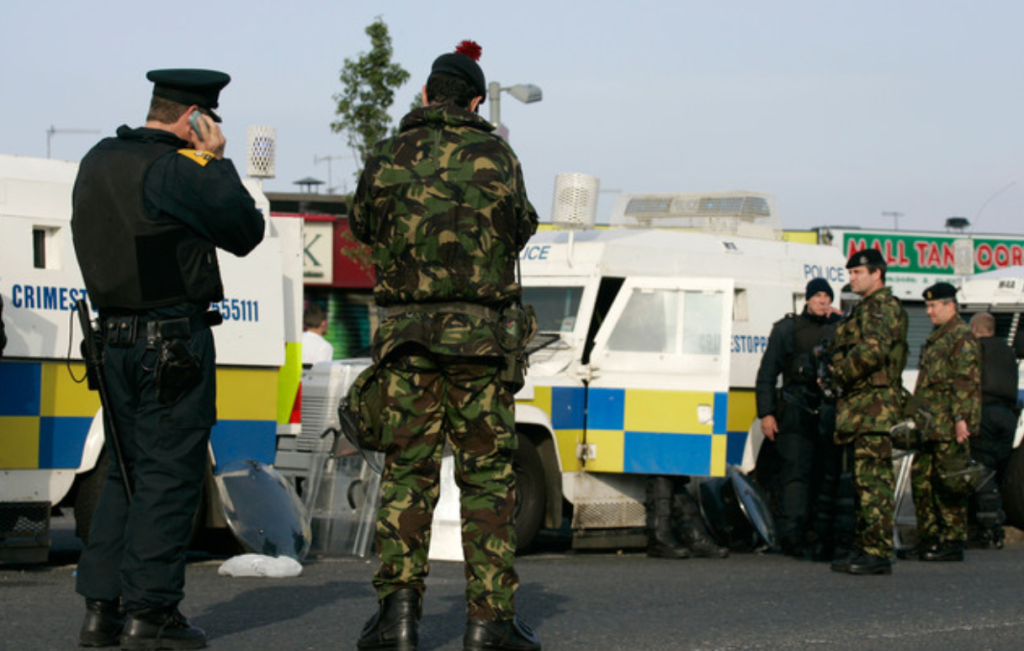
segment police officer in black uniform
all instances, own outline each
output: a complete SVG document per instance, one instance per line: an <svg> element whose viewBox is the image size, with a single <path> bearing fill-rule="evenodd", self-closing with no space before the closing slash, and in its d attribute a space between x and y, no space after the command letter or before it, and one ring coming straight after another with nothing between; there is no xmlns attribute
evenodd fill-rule
<svg viewBox="0 0 1024 651"><path fill-rule="evenodd" d="M774 324L756 379L756 401L762 432L775 446L779 457L778 500L780 538L784 553L799 558L809 558L813 555L815 506L827 458L837 454L831 437L834 424L834 406L823 401L818 379L814 348L833 336L840 317L832 307L834 293L828 281L816 277L807 284L805 292L807 303L800 315L790 314ZM781 393L776 389L779 375L783 378Z"/></svg>
<svg viewBox="0 0 1024 651"><path fill-rule="evenodd" d="M78 644L90 647L120 645L127 649L192 649L205 647L205 632L189 624L177 608L184 595L185 553L202 490L210 429L216 421L214 340L210 327L220 321L209 305L224 298L215 248L243 257L260 243L265 222L231 162L223 157L225 142L216 112L219 94L231 79L226 73L207 70L152 70L146 77L156 85L144 128L118 127L117 136L100 141L82 160L74 188L72 225L74 244L90 301L99 312L106 389L127 476L122 476L117 464L111 462L77 572L77 591L86 598L86 614Z"/></svg>
<svg viewBox="0 0 1024 651"><path fill-rule="evenodd" d="M977 540L984 546L1003 547L1005 535L1002 525L1005 520L999 489L1012 451L1018 416L1017 412L1019 375L1016 353L1004 339L995 336L995 319L990 313L982 312L973 316L970 324L982 347L982 419L979 435L970 439L971 457L995 472L995 476L980 486L970 500L970 514L977 526Z"/></svg>

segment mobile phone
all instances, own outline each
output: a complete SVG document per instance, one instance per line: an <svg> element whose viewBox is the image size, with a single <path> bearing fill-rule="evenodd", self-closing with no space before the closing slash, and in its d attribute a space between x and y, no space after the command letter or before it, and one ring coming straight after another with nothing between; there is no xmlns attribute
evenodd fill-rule
<svg viewBox="0 0 1024 651"><path fill-rule="evenodd" d="M190 126L197 136L200 141L204 141L200 118L202 114L198 111L193 111L189 117L189 122Z"/></svg>

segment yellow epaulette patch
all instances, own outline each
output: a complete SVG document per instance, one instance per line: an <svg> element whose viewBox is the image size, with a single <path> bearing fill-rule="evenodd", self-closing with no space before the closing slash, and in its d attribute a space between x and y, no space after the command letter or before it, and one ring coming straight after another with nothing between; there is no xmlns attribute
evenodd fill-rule
<svg viewBox="0 0 1024 651"><path fill-rule="evenodd" d="M184 148L178 150L178 153L195 162L205 167L209 161L216 159L213 153L202 150Z"/></svg>

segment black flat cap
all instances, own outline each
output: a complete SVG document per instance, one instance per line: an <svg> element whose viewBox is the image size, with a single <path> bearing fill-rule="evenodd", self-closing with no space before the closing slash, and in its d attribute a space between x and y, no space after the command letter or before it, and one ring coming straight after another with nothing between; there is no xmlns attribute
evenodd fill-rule
<svg viewBox="0 0 1024 651"><path fill-rule="evenodd" d="M873 265L879 265L883 267L887 266L881 252L877 249L870 248L854 253L849 259L846 265L847 270L860 266Z"/></svg>
<svg viewBox="0 0 1024 651"><path fill-rule="evenodd" d="M221 122L221 118L213 111L218 105L219 92L230 82L230 75L219 71L200 69L162 69L147 72L147 79L154 83L153 95L186 105L195 105L206 110L216 122Z"/></svg>
<svg viewBox="0 0 1024 651"><path fill-rule="evenodd" d="M933 285L925 290L922 295L926 301L946 299L955 299L957 290L953 285L945 282L941 282Z"/></svg>

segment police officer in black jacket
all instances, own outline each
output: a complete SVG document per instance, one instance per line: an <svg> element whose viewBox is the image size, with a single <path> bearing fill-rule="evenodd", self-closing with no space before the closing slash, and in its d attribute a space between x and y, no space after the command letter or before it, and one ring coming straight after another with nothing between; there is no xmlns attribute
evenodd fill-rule
<svg viewBox="0 0 1024 651"><path fill-rule="evenodd" d="M985 546L1002 548L1005 536L1002 525L1005 520L999 489L1012 451L1018 416L1017 410L1019 377L1018 364L1015 352L1004 339L995 336L995 319L990 313L982 312L973 316L970 324L982 347L982 420L979 435L970 439L971 457L995 472L995 476L980 486L970 500L970 513L977 526L977 539Z"/></svg>
<svg viewBox="0 0 1024 651"><path fill-rule="evenodd" d="M86 600L86 617L79 635L79 645L92 647L118 645L128 649L191 649L205 646L205 632L189 624L177 608L184 595L185 550L201 495L210 430L216 420L214 340L210 327L220 322L210 305L224 297L216 253L218 247L243 257L262 241L265 221L224 152L225 142L216 112L219 94L231 79L225 73L207 70L175 69L148 72L155 89L144 128L119 127L116 137L102 139L82 160L73 192L72 232L77 256L92 305L99 311L106 387L127 474L123 477L116 462L110 464L78 569L77 590Z"/></svg>
<svg viewBox="0 0 1024 651"><path fill-rule="evenodd" d="M813 551L814 506L825 465L822 457L834 454L832 439L834 423L834 407L824 403L818 384L814 348L833 336L840 317L831 306L835 294L826 280L817 277L806 284L806 308L798 315L790 314L774 324L756 379L756 401L762 432L775 445L780 461L778 488L779 531L784 554L809 559ZM782 390L777 390L778 377L782 375Z"/></svg>

